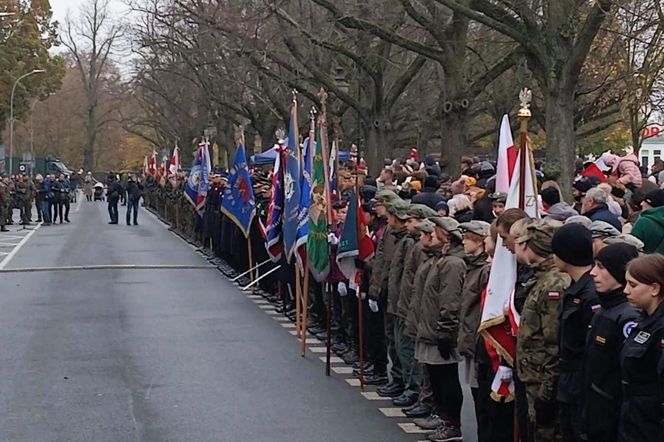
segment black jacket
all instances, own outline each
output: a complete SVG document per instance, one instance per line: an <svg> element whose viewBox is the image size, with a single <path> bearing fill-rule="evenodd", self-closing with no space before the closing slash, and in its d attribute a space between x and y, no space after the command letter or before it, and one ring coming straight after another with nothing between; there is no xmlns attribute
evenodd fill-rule
<svg viewBox="0 0 664 442"><path fill-rule="evenodd" d="M112 181L108 183L107 194L107 198L109 202L115 202L119 201L120 196L123 191L121 184L116 181Z"/></svg>
<svg viewBox="0 0 664 442"><path fill-rule="evenodd" d="M620 221L617 216L610 212L606 204L602 204L597 207L592 209L583 215L589 218L593 221L603 221L611 225L617 229L617 230L622 231L622 225Z"/></svg>
<svg viewBox="0 0 664 442"><path fill-rule="evenodd" d="M620 352L625 339L636 324L639 314L627 301L622 288L610 293L599 294L601 309L593 316L587 338L583 368L584 384L582 412L582 426L590 442L611 442L617 440L620 409L622 398L620 366Z"/></svg>
<svg viewBox="0 0 664 442"><path fill-rule="evenodd" d="M423 190L412 198L411 203L416 204L423 204L429 207L434 210L438 202L445 201L444 197L436 192L438 190L431 187L424 187Z"/></svg>
<svg viewBox="0 0 664 442"><path fill-rule="evenodd" d="M144 186L141 183L133 181L128 181L126 187L127 195L128 199L132 201L136 201L140 200Z"/></svg>
<svg viewBox="0 0 664 442"><path fill-rule="evenodd" d="M652 315L642 314L639 322L631 331L623 346L620 356L623 392L623 398L621 410L620 427L618 440L622 442L664 442L664 374L661 369L662 347L664 343L664 303L661 303L657 309Z"/></svg>
<svg viewBox="0 0 664 442"><path fill-rule="evenodd" d="M585 273L578 281L572 283L565 293L559 315L559 330L558 339L560 351L560 375L558 383L557 400L564 403L577 404L581 402L583 385L582 366L587 334L594 312L600 308L600 302L597 296L593 280L589 273Z"/></svg>

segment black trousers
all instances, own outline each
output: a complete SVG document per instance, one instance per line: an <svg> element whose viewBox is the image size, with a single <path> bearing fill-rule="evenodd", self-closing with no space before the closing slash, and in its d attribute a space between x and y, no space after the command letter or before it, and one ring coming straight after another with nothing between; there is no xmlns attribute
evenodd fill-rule
<svg viewBox="0 0 664 442"><path fill-rule="evenodd" d="M427 364L426 367L429 372L435 403L440 412L441 418L448 421L456 426L460 426L461 420L461 410L463 402L463 395L459 379L458 368L458 362L451 364L437 365Z"/></svg>
<svg viewBox="0 0 664 442"><path fill-rule="evenodd" d="M374 364L374 369L375 373L385 373L388 364L385 334L384 317L385 306L383 302L379 302L379 307L378 312L374 313L368 306L368 300L365 300L364 310L365 320L365 347L368 361Z"/></svg>
<svg viewBox="0 0 664 442"><path fill-rule="evenodd" d="M118 200L116 199L111 199L113 200L108 200L108 210L111 222L116 223L118 222Z"/></svg>
<svg viewBox="0 0 664 442"><path fill-rule="evenodd" d="M521 442L534 442L534 430L531 425L528 413L528 403L525 386L518 378L516 371L514 371L513 376L515 387L516 411L517 418L519 429L519 434Z"/></svg>
<svg viewBox="0 0 664 442"><path fill-rule="evenodd" d="M68 221L69 219L70 206L70 202L68 198L66 198L68 199L64 202L60 204L60 216L62 220L62 211L64 207L64 219Z"/></svg>
<svg viewBox="0 0 664 442"><path fill-rule="evenodd" d="M494 373L491 365L479 363L477 371L478 379L478 388L473 390L478 432L478 442L513 442L514 438L514 401L506 403L494 401L490 396L491 392L491 387L494 377Z"/></svg>

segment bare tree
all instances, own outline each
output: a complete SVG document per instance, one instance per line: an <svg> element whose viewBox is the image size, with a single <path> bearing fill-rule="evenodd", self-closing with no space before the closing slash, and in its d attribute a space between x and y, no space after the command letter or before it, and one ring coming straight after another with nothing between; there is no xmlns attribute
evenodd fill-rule
<svg viewBox="0 0 664 442"><path fill-rule="evenodd" d="M87 105L85 119L86 140L83 150L83 160L85 169L89 170L95 167L95 149L99 133L103 126L109 122L108 115L99 113L99 96L106 80L107 66L114 49L118 43L122 30L121 26L113 22L110 15L109 4L110 0L90 0L81 7L77 22L68 15L65 23L61 39L63 46L67 48L71 55L80 74L85 90Z"/></svg>

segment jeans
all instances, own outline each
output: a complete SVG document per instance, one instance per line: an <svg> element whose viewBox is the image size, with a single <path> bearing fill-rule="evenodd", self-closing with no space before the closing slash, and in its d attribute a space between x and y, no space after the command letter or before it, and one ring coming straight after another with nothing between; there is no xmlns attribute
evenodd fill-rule
<svg viewBox="0 0 664 442"><path fill-rule="evenodd" d="M118 223L118 200L116 199L111 199L113 200L108 200L108 210L111 222L114 223Z"/></svg>
<svg viewBox="0 0 664 442"><path fill-rule="evenodd" d="M126 222L127 225L130 225L130 216L133 210L133 222L136 226L137 225L137 221L138 207L139 200L135 200L131 198L127 199Z"/></svg>
<svg viewBox="0 0 664 442"><path fill-rule="evenodd" d="M50 206L50 202L48 201L42 201L41 204L41 210L44 224L45 223L51 223Z"/></svg>

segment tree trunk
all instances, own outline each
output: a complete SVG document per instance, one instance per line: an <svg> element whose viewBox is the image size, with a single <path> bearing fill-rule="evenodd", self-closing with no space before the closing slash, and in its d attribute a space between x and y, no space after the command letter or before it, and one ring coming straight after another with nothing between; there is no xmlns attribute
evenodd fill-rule
<svg viewBox="0 0 664 442"><path fill-rule="evenodd" d="M386 119L381 116L374 116L372 123L368 129L367 139L365 149L364 148L370 177L377 177L382 169L383 165L384 155L387 137L386 136Z"/></svg>
<svg viewBox="0 0 664 442"><path fill-rule="evenodd" d="M441 157L440 164L442 169L454 178L458 176L461 158L467 147L467 111L464 109L453 109L449 112L442 111L441 138Z"/></svg>
<svg viewBox="0 0 664 442"><path fill-rule="evenodd" d="M574 170L576 155L574 120L574 88L561 86L557 88L552 88L548 91L546 105L546 163L545 167L546 175L556 179L562 190L564 199L571 201L572 186L575 170Z"/></svg>

